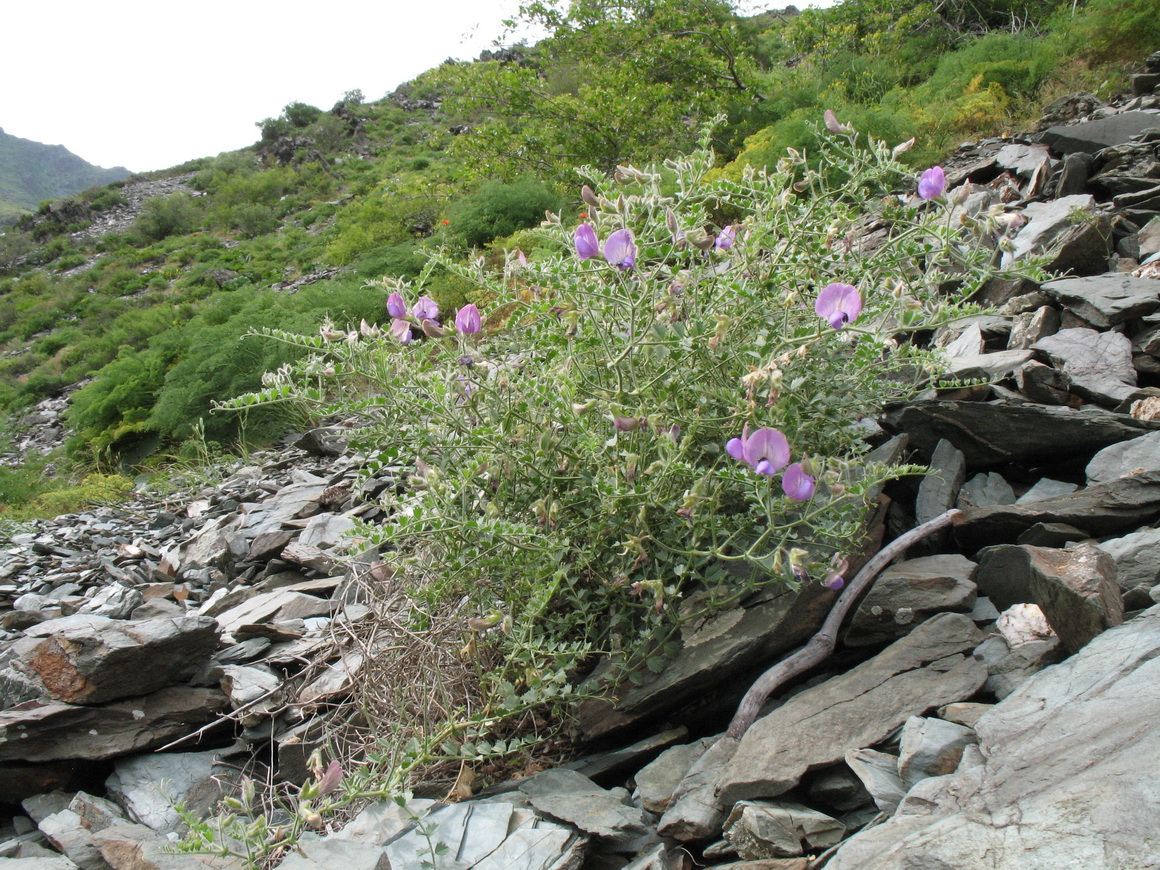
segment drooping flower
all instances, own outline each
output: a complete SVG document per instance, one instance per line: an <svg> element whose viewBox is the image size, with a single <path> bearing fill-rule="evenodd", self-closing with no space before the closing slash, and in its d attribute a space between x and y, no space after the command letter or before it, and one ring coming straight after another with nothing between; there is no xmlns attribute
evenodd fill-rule
<svg viewBox="0 0 1160 870"><path fill-rule="evenodd" d="M782 488L787 497L794 501L807 501L812 497L815 491L815 483L814 478L805 472L800 463L793 463L786 468L782 480Z"/></svg>
<svg viewBox="0 0 1160 870"><path fill-rule="evenodd" d="M840 123L832 110L826 109L824 112L824 121L827 128L831 133L838 134L844 134L852 131L849 127Z"/></svg>
<svg viewBox="0 0 1160 870"><path fill-rule="evenodd" d="M612 233L607 240L604 247L604 257L611 264L622 270L626 270L632 268L635 262L636 248L630 229L621 229Z"/></svg>
<svg viewBox="0 0 1160 870"><path fill-rule="evenodd" d="M594 208L599 207L599 199L593 190L587 185L582 185L581 198L583 202Z"/></svg>
<svg viewBox="0 0 1160 870"><path fill-rule="evenodd" d="M831 283L820 292L815 303L815 312L824 319L836 330L857 319L862 309L862 299L856 288L851 285L839 283Z"/></svg>
<svg viewBox="0 0 1160 870"><path fill-rule="evenodd" d="M721 230L716 239L715 246L717 250L728 251L734 246L736 232L736 228L732 225L728 225Z"/></svg>
<svg viewBox="0 0 1160 870"><path fill-rule="evenodd" d="M397 319L392 322L390 329L391 335L397 340L405 345L410 344L413 339L410 321L402 319Z"/></svg>
<svg viewBox="0 0 1160 870"><path fill-rule="evenodd" d="M337 789L341 782L343 775L343 771L339 761L335 760L330 763L322 777L318 783L318 792L319 796L325 796Z"/></svg>
<svg viewBox="0 0 1160 870"><path fill-rule="evenodd" d="M743 459L759 474L772 475L789 464L790 450L787 439L779 430L771 428L762 428L751 434L744 441L742 448Z"/></svg>
<svg viewBox="0 0 1160 870"><path fill-rule="evenodd" d="M600 246L594 229L590 223L580 223L574 233L574 244L577 255L582 260L587 260L599 254Z"/></svg>
<svg viewBox="0 0 1160 870"><path fill-rule="evenodd" d="M413 317L421 322L427 320L435 321L438 316L439 310L438 304L434 300L427 296L421 296L412 309L412 313Z"/></svg>
<svg viewBox="0 0 1160 870"><path fill-rule="evenodd" d="M832 590L839 590L843 588L845 584L845 577L830 571L822 581L822 585L826 588Z"/></svg>
<svg viewBox="0 0 1160 870"><path fill-rule="evenodd" d="M387 302L387 313L394 319L402 319L407 317L407 308L405 300L400 292L394 292L389 295Z"/></svg>
<svg viewBox="0 0 1160 870"><path fill-rule="evenodd" d="M620 431L635 431L641 428L642 423L641 418L613 414L612 418L615 428Z"/></svg>
<svg viewBox="0 0 1160 870"><path fill-rule="evenodd" d="M728 455L737 460L742 462L746 461L744 455L745 437L744 433L742 437L736 437L728 441L725 448Z"/></svg>
<svg viewBox="0 0 1160 870"><path fill-rule="evenodd" d="M459 309L455 318L455 326L457 331L464 334L474 334L479 332L481 328L481 320L480 313L476 305L472 304L468 304Z"/></svg>
<svg viewBox="0 0 1160 870"><path fill-rule="evenodd" d="M918 185L918 194L922 199L931 200L939 198L944 192L946 185L946 179L944 171L940 166L935 166L923 172Z"/></svg>

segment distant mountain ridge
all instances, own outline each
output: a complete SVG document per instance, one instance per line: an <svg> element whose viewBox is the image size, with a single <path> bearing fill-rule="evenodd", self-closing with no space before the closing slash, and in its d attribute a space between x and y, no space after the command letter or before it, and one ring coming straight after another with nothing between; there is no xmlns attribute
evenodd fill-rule
<svg viewBox="0 0 1160 870"><path fill-rule="evenodd" d="M22 214L36 209L41 202L68 196L95 186L104 185L127 178L132 174L127 168L121 166L107 169L90 164L61 145L48 145L8 134L0 127L0 225L10 223Z"/></svg>

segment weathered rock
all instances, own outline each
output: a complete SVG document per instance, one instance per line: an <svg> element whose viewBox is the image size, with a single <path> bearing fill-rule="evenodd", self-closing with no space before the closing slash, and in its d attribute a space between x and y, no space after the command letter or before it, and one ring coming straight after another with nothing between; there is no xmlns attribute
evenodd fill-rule
<svg viewBox="0 0 1160 870"><path fill-rule="evenodd" d="M1077 230L1075 213L1092 213L1096 203L1091 195L1084 194L1076 196L1065 197L1047 202L1030 203L1023 212L1027 221L1015 238L1013 250L1003 255L1003 267L1008 267L1014 262L1030 254L1041 254L1055 249Z"/></svg>
<svg viewBox="0 0 1160 870"><path fill-rule="evenodd" d="M674 794L669 806L656 827L660 835L682 841L707 840L720 834L726 814L724 809L717 799L716 784L722 768L727 764L737 750L740 741L722 735L696 760Z"/></svg>
<svg viewBox="0 0 1160 870"><path fill-rule="evenodd" d="M1035 342L1056 332L1060 326L1060 315L1056 309L1045 305L1034 310L1017 315L1010 333L1007 346L1009 350L1020 350L1030 348Z"/></svg>
<svg viewBox="0 0 1160 870"><path fill-rule="evenodd" d="M971 356L960 356L949 361L947 377L957 379L1001 380L1010 376L1033 357L1032 351L1024 349L998 351Z"/></svg>
<svg viewBox="0 0 1160 870"><path fill-rule="evenodd" d="M894 564L883 571L859 606L842 641L848 646L864 646L897 640L938 612L969 612L976 598L976 586L972 579L976 563L954 554L923 557Z"/></svg>
<svg viewBox="0 0 1160 870"><path fill-rule="evenodd" d="M1048 145L1054 153L1063 155L1078 152L1096 153L1108 147L1125 143L1138 133L1158 125L1160 119L1156 114L1138 111L1130 111L1116 114L1108 117L1073 125L1052 127L1041 133L1041 141Z"/></svg>
<svg viewBox="0 0 1160 870"><path fill-rule="evenodd" d="M1116 580L1121 590L1126 591L1141 585L1150 587L1160 584L1160 529L1150 528L1136 531L1122 537L1101 542L1096 545L1111 556L1116 566Z"/></svg>
<svg viewBox="0 0 1160 870"><path fill-rule="evenodd" d="M116 619L130 619L135 609L143 603L143 595L138 591L116 582L100 590L85 604L78 609L77 613L101 615Z"/></svg>
<svg viewBox="0 0 1160 870"><path fill-rule="evenodd" d="M1155 819L1160 813L1160 795L1155 788L1155 769L1150 760L1160 756L1160 733L1153 726L1160 716L1160 693L1153 691L1160 679L1160 607L1154 607L1125 625L1107 631L1070 659L1035 676L978 721L979 750L968 749L958 771L953 776L926 780L913 789L895 817L883 825L860 832L842 846L828 866L832 870L913 870L918 867L1007 870L1023 870L1028 867L1082 867L1086 870L1118 870L1160 863L1160 842L1154 837Z"/></svg>
<svg viewBox="0 0 1160 870"><path fill-rule="evenodd" d="M1136 391L1136 372L1133 366L1131 342L1127 337L1113 332L1100 333L1090 329L1077 328L1063 330L1037 342L1032 348L1046 353L1056 367L1070 378L1072 391L1089 400L1114 408Z"/></svg>
<svg viewBox="0 0 1160 870"><path fill-rule="evenodd" d="M1151 472L1160 471L1160 432L1141 436L1137 438L1107 447L1097 453L1085 469L1088 485L1102 484L1143 471Z"/></svg>
<svg viewBox="0 0 1160 870"><path fill-rule="evenodd" d="M897 808L905 794L906 789L898 772L898 758L893 755L873 749L847 750L846 763L861 781L865 789L871 796L876 807L883 813L892 814Z"/></svg>
<svg viewBox="0 0 1160 870"><path fill-rule="evenodd" d="M954 506L960 509L1008 504L1016 501L1014 490L1001 475L995 472L977 474L965 483L960 490Z"/></svg>
<svg viewBox="0 0 1160 870"><path fill-rule="evenodd" d="M1023 547L1029 558L1031 592L1038 605L1066 648L1073 654L1108 628L1122 623L1123 613L1119 588L1115 580L1115 563L1105 552L1091 544L1081 544L1069 550L1054 550L1046 548Z"/></svg>
<svg viewBox="0 0 1160 870"><path fill-rule="evenodd" d="M800 856L807 850L814 851L822 850L840 842L846 831L845 825L828 815L795 803L784 801L741 801L735 805L725 824L724 835L742 859L778 858Z"/></svg>
<svg viewBox="0 0 1160 870"><path fill-rule="evenodd" d="M1086 539L1090 536L1086 532L1068 524L1060 523L1036 523L1017 537L1016 543L1047 547L1063 547L1068 544Z"/></svg>
<svg viewBox="0 0 1160 870"><path fill-rule="evenodd" d="M839 811L850 811L865 806L872 798L863 785L861 779L845 764L839 764L814 773L809 779L808 794L810 800Z"/></svg>
<svg viewBox="0 0 1160 870"><path fill-rule="evenodd" d="M694 763L701 757L711 744L711 740L703 739L691 743L673 747L665 751L652 762L640 770L634 777L638 796L644 809L650 812L661 814L665 812L670 804L674 794Z"/></svg>
<svg viewBox="0 0 1160 870"><path fill-rule="evenodd" d="M965 456L948 441L943 439L935 446L930 465L930 473L925 476L920 484L916 504L916 524L925 523L952 507L965 480L966 465Z"/></svg>
<svg viewBox="0 0 1160 870"><path fill-rule="evenodd" d="M79 706L56 702L31 701L0 712L0 761L46 762L79 758L91 760L107 759L157 748L212 721L228 705L225 696L212 688L169 687L140 698L125 699L100 706Z"/></svg>
<svg viewBox="0 0 1160 870"><path fill-rule="evenodd" d="M1075 492L1078 488L1077 484L1065 481L1060 481L1047 478L1042 478L1014 502L1018 504L1024 504L1065 495Z"/></svg>
<svg viewBox="0 0 1160 870"><path fill-rule="evenodd" d="M217 751L183 753L166 753L138 756L117 760L113 773L106 781L106 789L128 812L133 820L162 833L178 830L182 823L174 807L177 803L196 815L206 815L225 794L229 782L234 779L232 769L220 764Z"/></svg>
<svg viewBox="0 0 1160 870"><path fill-rule="evenodd" d="M898 762L898 771L907 790L921 780L930 777L951 774L957 768L965 746L976 741L973 729L941 719L918 717L911 717L904 725L901 735Z"/></svg>
<svg viewBox="0 0 1160 870"><path fill-rule="evenodd" d="M807 770L844 760L846 751L875 744L910 717L941 705L969 698L986 681L986 666L960 655L976 646L981 635L968 617L960 614L940 614L922 625L871 660L842 675L799 693L751 726L718 780L718 800L722 805L749 798L776 797L796 785Z"/></svg>
<svg viewBox="0 0 1160 870"><path fill-rule="evenodd" d="M393 870L385 850L380 846L351 841L306 839L278 865L283 870L330 870L340 867L344 870Z"/></svg>
<svg viewBox="0 0 1160 870"><path fill-rule="evenodd" d="M1057 279L1043 284L1042 291L1097 329L1106 329L1132 319L1142 317L1160 309L1160 288L1154 280L1124 275L1101 275L1086 277Z"/></svg>
<svg viewBox="0 0 1160 870"><path fill-rule="evenodd" d="M980 717L994 708L993 704L974 702L958 702L946 705L937 711L939 716L948 721L973 729Z"/></svg>
<svg viewBox="0 0 1160 870"><path fill-rule="evenodd" d="M1073 152L1066 155L1063 161L1063 165L1060 175L1058 188L1056 193L1059 197L1078 195L1086 191L1094 156L1086 152Z"/></svg>
<svg viewBox="0 0 1160 870"><path fill-rule="evenodd" d="M1073 398L1070 393L1071 383L1070 378L1063 372L1053 367L1045 365L1037 361L1030 361L1022 366L1016 373L1016 381L1019 391L1030 400L1048 405L1065 405L1073 402Z"/></svg>
<svg viewBox="0 0 1160 870"><path fill-rule="evenodd" d="M145 826L120 822L93 834L93 841L107 863L117 870L244 870L245 864L241 859L206 855L176 854L172 851L173 845L169 839Z"/></svg>
<svg viewBox="0 0 1160 870"><path fill-rule="evenodd" d="M552 769L536 775L521 783L519 789L528 799L535 809L554 818L570 823L586 833L610 841L632 840L647 835L650 831L639 810L632 806L624 789L604 790L587 778L570 770Z"/></svg>
<svg viewBox="0 0 1160 870"><path fill-rule="evenodd" d="M1066 657L1066 652L1057 636L1009 646L1003 637L989 637L975 652L975 656L988 664L989 675L984 687L984 691L1000 700L1008 696L1032 676L1048 666L1055 664Z"/></svg>
<svg viewBox="0 0 1160 870"><path fill-rule="evenodd" d="M1115 535L1144 525L1160 515L1160 471L1150 471L1098 484L1068 495L1017 505L998 506L965 511L955 528L955 534L965 551L970 552L984 545L1015 540L1020 534L1038 523L1062 523L1083 528L1094 536ZM990 591L983 589L984 593L994 597Z"/></svg>
<svg viewBox="0 0 1160 870"><path fill-rule="evenodd" d="M1158 427L1123 414L1116 414L1097 408L1071 409L1024 404L1018 405L996 402L961 402L937 400L923 400L905 404L888 406L879 421L889 432L905 432L910 436L912 446L929 456L939 440L946 438L965 454L969 468L1012 462L1045 460L1058 461L1071 457L1088 455L1111 444L1137 437Z"/></svg>

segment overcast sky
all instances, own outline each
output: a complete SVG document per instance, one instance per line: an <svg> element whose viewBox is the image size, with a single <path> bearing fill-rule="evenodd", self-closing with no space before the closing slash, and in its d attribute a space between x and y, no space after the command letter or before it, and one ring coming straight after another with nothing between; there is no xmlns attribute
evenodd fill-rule
<svg viewBox="0 0 1160 870"><path fill-rule="evenodd" d="M136 172L157 169L247 146L259 137L255 122L279 114L286 103L299 100L328 110L347 90L359 89L372 101L448 57L472 59L503 32L502 19L513 16L521 0L380 0L376 2L332 0L307 4L264 0L200 0L196 5L153 0L10 0L0 13L4 47L0 51L0 128L11 135L65 147L91 163L105 167L123 165ZM766 5L747 0L750 10Z"/></svg>

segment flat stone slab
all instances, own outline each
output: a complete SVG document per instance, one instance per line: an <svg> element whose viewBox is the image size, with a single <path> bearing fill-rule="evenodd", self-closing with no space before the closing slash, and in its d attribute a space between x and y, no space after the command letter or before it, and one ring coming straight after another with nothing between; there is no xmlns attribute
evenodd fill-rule
<svg viewBox="0 0 1160 870"><path fill-rule="evenodd" d="M895 817L848 839L827 866L831 870L913 870L917 868L1012 870L1073 867L1094 870L1155 867L1160 863L1160 840L1155 834L1160 805L1155 758L1160 758L1160 691L1160 607L1153 607L1122 626L1108 630L1070 659L1035 675L976 722L979 750L968 747L955 775L921 781L907 796Z"/></svg>
<svg viewBox="0 0 1160 870"><path fill-rule="evenodd" d="M846 646L860 646L890 642L909 633L911 629L940 612L969 612L974 605L977 592L973 577L976 564L957 553L916 558L894 564L884 570L860 604L853 617L843 639Z"/></svg>
<svg viewBox="0 0 1160 870"><path fill-rule="evenodd" d="M1111 444L1137 437L1160 428L1160 424L1146 422L1098 408L1073 409L1001 402L971 402L934 399L888 406L878 422L891 433L905 432L909 435L911 446L930 456L939 440L945 438L963 453L970 468L1016 462L1064 458L1091 454Z"/></svg>
<svg viewBox="0 0 1160 870"><path fill-rule="evenodd" d="M1135 135L1147 129L1160 126L1160 115L1151 112L1129 111L1099 119L1082 122L1078 124L1050 127L1040 135L1041 141L1049 146L1055 154L1064 155L1076 152L1096 153L1107 147L1126 143Z"/></svg>
<svg viewBox="0 0 1160 870"><path fill-rule="evenodd" d="M1160 309L1160 281L1123 274L1110 274L1095 276L1059 279L1043 284L1041 290L1097 329L1107 329L1131 319L1142 317Z"/></svg>
<svg viewBox="0 0 1160 870"><path fill-rule="evenodd" d="M964 655L974 648L983 636L967 615L940 613L872 659L846 673L795 695L750 727L716 782L719 805L726 806L739 800L777 796L793 788L807 771L842 761L847 751L877 744L909 718L939 706L969 698L987 679L986 665Z"/></svg>
<svg viewBox="0 0 1160 870"><path fill-rule="evenodd" d="M1114 407L1136 392L1137 375L1133 365L1131 341L1125 336L1114 332L1104 332L1083 328L1066 329L1038 341L1032 347L1047 354L1053 364L1070 378L1073 391L1086 399Z"/></svg>
<svg viewBox="0 0 1160 870"><path fill-rule="evenodd" d="M1160 471L1160 432L1145 435L1104 448L1092 458L1084 471L1089 486L1108 482L1144 471Z"/></svg>

